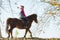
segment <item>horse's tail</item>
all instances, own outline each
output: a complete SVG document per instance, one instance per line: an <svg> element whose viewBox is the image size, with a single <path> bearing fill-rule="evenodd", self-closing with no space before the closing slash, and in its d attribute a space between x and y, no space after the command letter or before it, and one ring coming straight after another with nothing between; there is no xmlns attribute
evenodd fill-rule
<svg viewBox="0 0 60 40"><path fill-rule="evenodd" d="M9 27L9 20L7 18L6 25L6 32L9 33L8 29Z"/></svg>

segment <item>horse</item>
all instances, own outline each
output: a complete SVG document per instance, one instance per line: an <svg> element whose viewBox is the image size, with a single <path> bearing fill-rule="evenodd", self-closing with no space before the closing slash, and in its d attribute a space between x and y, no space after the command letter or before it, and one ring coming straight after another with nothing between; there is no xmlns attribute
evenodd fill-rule
<svg viewBox="0 0 60 40"><path fill-rule="evenodd" d="M28 21L30 22L26 25L24 24L22 19L12 18L8 18L6 22L6 31L8 34L8 39L10 36L10 34L13 39L12 33L12 30L15 28L22 29L26 29L26 31L24 36L25 38L28 31L29 31L31 38L32 36L32 32L30 30L31 25L33 21L37 23L38 23L37 18L37 14L33 14L26 17L26 18L30 19ZM10 28L10 29L7 28L11 27Z"/></svg>

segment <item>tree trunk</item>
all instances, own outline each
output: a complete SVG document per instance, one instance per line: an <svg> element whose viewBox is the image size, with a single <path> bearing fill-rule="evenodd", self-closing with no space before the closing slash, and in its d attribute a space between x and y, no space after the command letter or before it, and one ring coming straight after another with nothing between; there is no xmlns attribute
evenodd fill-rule
<svg viewBox="0 0 60 40"><path fill-rule="evenodd" d="M2 37L1 34L1 25L0 28L0 39ZM0 0L0 8L2 4L2 0ZM1 8L0 10L0 16L1 14Z"/></svg>
<svg viewBox="0 0 60 40"><path fill-rule="evenodd" d="M1 33L1 26L0 29L0 38L2 38Z"/></svg>

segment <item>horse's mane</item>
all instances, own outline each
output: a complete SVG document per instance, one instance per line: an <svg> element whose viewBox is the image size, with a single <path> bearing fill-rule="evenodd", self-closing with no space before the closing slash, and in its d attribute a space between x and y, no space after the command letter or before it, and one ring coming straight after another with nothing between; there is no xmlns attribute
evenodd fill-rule
<svg viewBox="0 0 60 40"><path fill-rule="evenodd" d="M35 16L33 17L37 17L37 14L34 14L27 16L27 18L31 17Z"/></svg>

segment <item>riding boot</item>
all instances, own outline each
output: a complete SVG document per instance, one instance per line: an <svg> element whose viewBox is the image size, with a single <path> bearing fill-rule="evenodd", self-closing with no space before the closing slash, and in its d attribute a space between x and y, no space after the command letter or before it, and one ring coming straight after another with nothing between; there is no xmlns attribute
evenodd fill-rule
<svg viewBox="0 0 60 40"><path fill-rule="evenodd" d="M27 18L25 18L26 22L26 26L29 22L29 19Z"/></svg>
<svg viewBox="0 0 60 40"><path fill-rule="evenodd" d="M22 18L23 22L25 26L29 23L29 19L27 18Z"/></svg>

